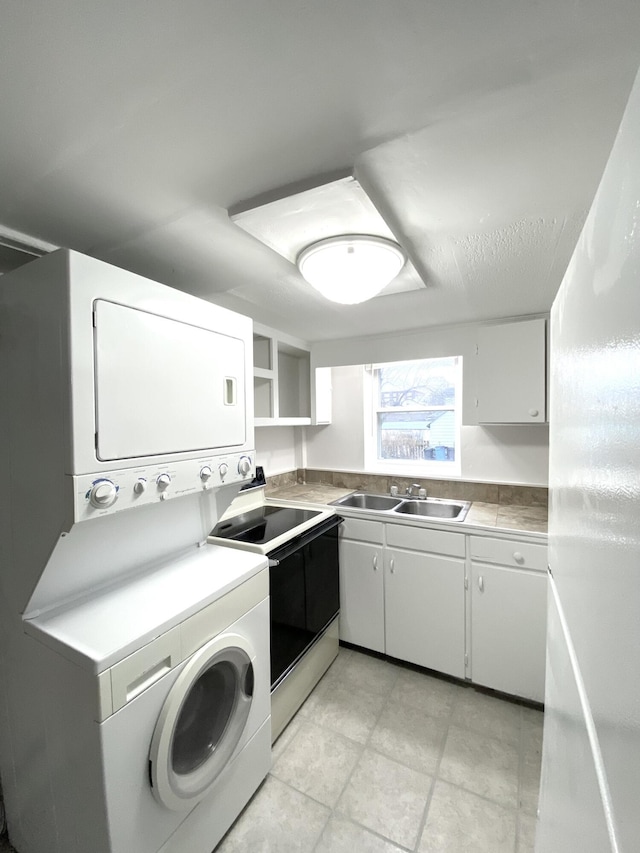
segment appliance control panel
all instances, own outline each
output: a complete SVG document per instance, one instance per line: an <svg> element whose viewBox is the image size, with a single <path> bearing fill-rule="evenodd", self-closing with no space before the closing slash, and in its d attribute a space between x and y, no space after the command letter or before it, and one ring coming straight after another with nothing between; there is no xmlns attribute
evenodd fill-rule
<svg viewBox="0 0 640 853"><path fill-rule="evenodd" d="M74 477L74 517L77 522L135 507L173 499L184 495L202 492L235 483L243 484L251 481L254 470L254 459L251 453L235 454L231 453L169 463L148 465Z"/></svg>

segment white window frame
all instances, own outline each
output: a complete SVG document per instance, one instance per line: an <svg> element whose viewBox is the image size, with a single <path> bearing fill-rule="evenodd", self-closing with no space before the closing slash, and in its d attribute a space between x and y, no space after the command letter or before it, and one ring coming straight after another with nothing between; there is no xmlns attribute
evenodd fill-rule
<svg viewBox="0 0 640 853"><path fill-rule="evenodd" d="M423 360L428 361L439 357L435 356L422 359L413 358L391 362L371 364L364 367L364 439L365 469L374 473L386 474L401 477L417 477L444 478L448 479L461 476L461 435L462 413L462 355L441 357L458 357L456 382L455 426L455 436L456 458L450 461L432 460L383 460L378 457L378 437L377 433L378 413L384 410L377 407L377 369L391 365Z"/></svg>

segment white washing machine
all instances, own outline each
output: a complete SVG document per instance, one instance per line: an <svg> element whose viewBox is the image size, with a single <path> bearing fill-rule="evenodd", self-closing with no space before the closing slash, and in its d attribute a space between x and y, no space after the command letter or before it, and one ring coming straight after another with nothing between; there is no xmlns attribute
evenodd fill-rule
<svg viewBox="0 0 640 853"><path fill-rule="evenodd" d="M22 853L48 851L81 853L210 853L264 778L270 766L269 585L265 557L206 545L117 587L27 621L25 641L34 688L32 712L42 714L46 735L44 750L38 759L40 783L20 786L26 797L37 798L42 787L41 808L56 811L56 838L35 838L33 828L14 827L13 841ZM38 812L32 801L28 813Z"/></svg>

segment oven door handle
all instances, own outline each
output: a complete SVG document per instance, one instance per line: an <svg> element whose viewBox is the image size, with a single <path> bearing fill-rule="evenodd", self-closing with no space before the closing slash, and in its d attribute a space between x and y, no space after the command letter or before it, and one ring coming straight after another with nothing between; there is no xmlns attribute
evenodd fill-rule
<svg viewBox="0 0 640 853"><path fill-rule="evenodd" d="M266 556L270 559L277 559L281 561L316 538L340 525L343 520L340 516L334 515L318 523L312 527L294 537L279 547L268 552Z"/></svg>

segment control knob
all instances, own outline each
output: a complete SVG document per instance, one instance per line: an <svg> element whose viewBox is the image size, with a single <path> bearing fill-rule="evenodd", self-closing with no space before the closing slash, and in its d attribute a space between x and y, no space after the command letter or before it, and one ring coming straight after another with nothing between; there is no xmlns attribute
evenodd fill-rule
<svg viewBox="0 0 640 853"><path fill-rule="evenodd" d="M147 482L145 478L138 478L133 487L133 490L136 495L140 495L145 492L147 486Z"/></svg>
<svg viewBox="0 0 640 853"><path fill-rule="evenodd" d="M212 470L210 466L206 465L201 468L199 475L202 482L205 483L211 478L212 474Z"/></svg>
<svg viewBox="0 0 640 853"><path fill-rule="evenodd" d="M223 481L228 472L228 465L226 462L222 462L219 466L218 471L219 471L220 479Z"/></svg>
<svg viewBox="0 0 640 853"><path fill-rule="evenodd" d="M156 481L158 489L162 492L166 491L171 483L171 476L167 473L163 473L158 476Z"/></svg>
<svg viewBox="0 0 640 853"><path fill-rule="evenodd" d="M252 465L250 457L246 456L241 456L238 463L238 473L243 477L247 476L251 472Z"/></svg>
<svg viewBox="0 0 640 853"><path fill-rule="evenodd" d="M110 480L104 478L93 483L92 487L89 492L89 500L92 506L96 508L106 508L110 506L116 501L118 494L118 487Z"/></svg>

